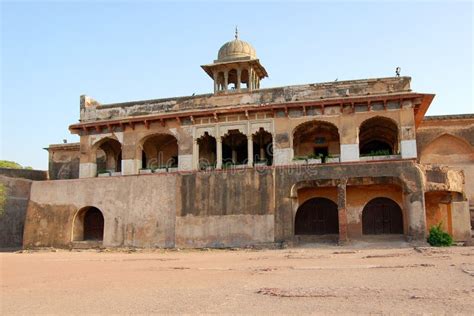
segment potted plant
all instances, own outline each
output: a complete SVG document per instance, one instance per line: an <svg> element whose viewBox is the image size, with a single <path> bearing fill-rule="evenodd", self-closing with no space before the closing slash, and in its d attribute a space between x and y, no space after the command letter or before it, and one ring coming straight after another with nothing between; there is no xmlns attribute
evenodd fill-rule
<svg viewBox="0 0 474 316"><path fill-rule="evenodd" d="M312 154L308 156L307 161L308 164L320 164L322 161L322 154Z"/></svg>
<svg viewBox="0 0 474 316"><path fill-rule="evenodd" d="M169 166L167 170L169 172L176 172L178 171L178 167L177 164L172 164L174 165Z"/></svg>
<svg viewBox="0 0 474 316"><path fill-rule="evenodd" d="M325 157L325 163L336 163L340 162L340 160L339 155L327 155L329 156Z"/></svg>
<svg viewBox="0 0 474 316"><path fill-rule="evenodd" d="M139 170L139 174L151 174L152 172L152 170L148 168L142 168Z"/></svg>
<svg viewBox="0 0 474 316"><path fill-rule="evenodd" d="M293 159L293 163L296 164L300 165L308 163L307 162L307 157L305 156L295 156Z"/></svg>
<svg viewBox="0 0 474 316"><path fill-rule="evenodd" d="M109 177L111 174L111 172L105 169L100 169L99 171L98 169L97 176L100 177Z"/></svg>
<svg viewBox="0 0 474 316"><path fill-rule="evenodd" d="M157 168L152 169L154 173L166 173L167 171L167 166L165 165L160 165L156 167Z"/></svg>
<svg viewBox="0 0 474 316"><path fill-rule="evenodd" d="M266 166L267 164L267 160L265 159L263 160L259 160L254 162L254 166Z"/></svg>
<svg viewBox="0 0 474 316"><path fill-rule="evenodd" d="M364 161L371 160L386 160L396 158L399 156L395 155L390 155L390 151L388 150L382 149L384 150L373 150L367 154L365 154L361 155L360 160Z"/></svg>

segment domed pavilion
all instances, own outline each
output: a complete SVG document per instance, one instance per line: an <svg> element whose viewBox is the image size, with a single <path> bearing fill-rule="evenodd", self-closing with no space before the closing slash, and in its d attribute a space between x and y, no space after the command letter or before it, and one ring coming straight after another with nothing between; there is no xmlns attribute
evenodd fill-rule
<svg viewBox="0 0 474 316"><path fill-rule="evenodd" d="M239 39L237 28L235 34L235 39L226 43L219 49L217 59L211 64L201 66L214 81L214 93L222 93L234 91L239 92L243 90L254 90L260 88L260 80L268 76L267 72L260 62L252 45Z"/></svg>

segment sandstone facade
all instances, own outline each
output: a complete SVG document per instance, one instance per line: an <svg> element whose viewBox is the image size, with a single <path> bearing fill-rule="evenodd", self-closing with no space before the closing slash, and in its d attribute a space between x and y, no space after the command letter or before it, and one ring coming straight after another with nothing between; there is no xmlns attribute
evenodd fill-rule
<svg viewBox="0 0 474 316"><path fill-rule="evenodd" d="M441 223L459 241L470 241L469 204L473 202L471 179L474 154L473 117L468 115L456 117L424 118L434 95L411 91L409 76L320 83L267 89L260 89L260 82L267 74L250 45L237 39L223 46L213 64L201 66L214 81L214 94L110 104L102 104L85 95L80 98L80 123L70 126L70 132L80 135L80 143L49 146L51 181L33 182L24 235L24 247L52 246L73 247L94 243L105 246L166 247L221 247L297 241L310 237L329 238L343 242L375 234L395 234L417 241L424 241L429 227Z"/></svg>

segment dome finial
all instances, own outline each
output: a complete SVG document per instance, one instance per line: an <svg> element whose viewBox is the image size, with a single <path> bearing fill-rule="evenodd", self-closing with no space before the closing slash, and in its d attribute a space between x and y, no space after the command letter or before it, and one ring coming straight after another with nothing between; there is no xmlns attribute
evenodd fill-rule
<svg viewBox="0 0 474 316"><path fill-rule="evenodd" d="M238 37L238 28L236 25L235 30L235 38L237 41Z"/></svg>

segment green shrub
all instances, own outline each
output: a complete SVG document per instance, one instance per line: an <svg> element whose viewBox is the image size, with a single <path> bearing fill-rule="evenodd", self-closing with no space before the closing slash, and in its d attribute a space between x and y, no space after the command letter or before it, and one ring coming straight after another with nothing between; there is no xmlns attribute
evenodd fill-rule
<svg viewBox="0 0 474 316"><path fill-rule="evenodd" d="M390 151L388 150L373 150L367 154L364 154L360 155L365 157L368 156L386 156L390 155Z"/></svg>
<svg viewBox="0 0 474 316"><path fill-rule="evenodd" d="M427 241L432 246L440 247L444 247L451 246L453 242L452 237L440 227L442 223L440 223L436 226L432 226L430 229L429 234Z"/></svg>

